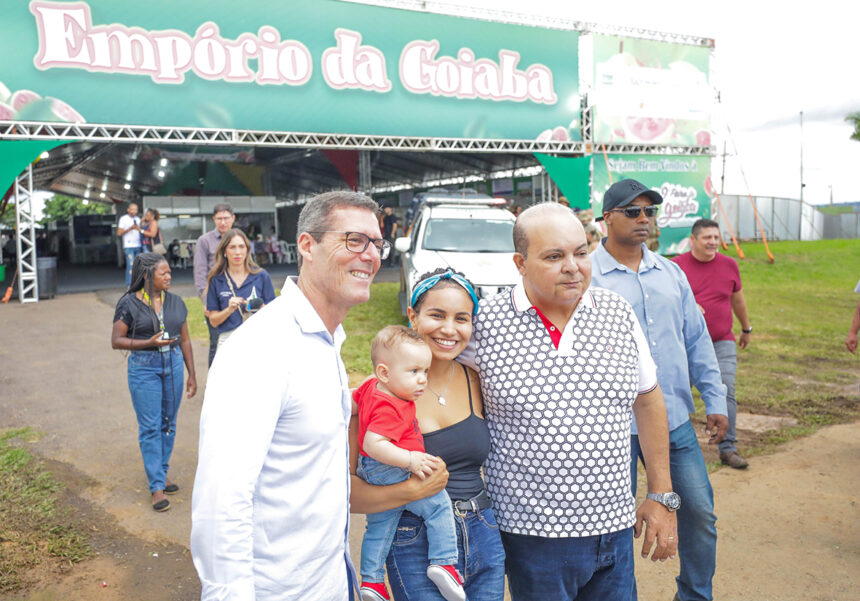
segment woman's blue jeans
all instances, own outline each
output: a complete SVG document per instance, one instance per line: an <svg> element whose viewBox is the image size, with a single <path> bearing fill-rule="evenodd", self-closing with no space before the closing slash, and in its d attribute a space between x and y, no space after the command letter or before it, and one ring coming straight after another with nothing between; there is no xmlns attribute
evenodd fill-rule
<svg viewBox="0 0 860 601"><path fill-rule="evenodd" d="M183 392L183 354L178 346L166 352L152 351L132 351L128 358L128 384L139 427L139 443L150 492L164 489L175 438L176 419Z"/></svg>
<svg viewBox="0 0 860 601"><path fill-rule="evenodd" d="M715 571L717 534L715 525L714 500L705 462L692 425L689 421L670 432L670 469L673 490L681 496L681 505L677 513L678 539L678 554L680 561L680 575L676 578L680 601L703 601L712 599L712 581ZM637 459L642 456L637 435L633 436L631 445L633 494L636 494ZM634 601L637 596L634 589Z"/></svg>
<svg viewBox="0 0 860 601"><path fill-rule="evenodd" d="M455 565L464 578L464 587L468 601L500 601L504 600L505 574L505 553L492 509L488 508L476 513L471 511L454 514L457 528L457 545L459 558ZM427 530L423 520L410 512L404 512L400 519L386 563L391 591L395 601L444 601L436 586L426 577L428 547Z"/></svg>
<svg viewBox="0 0 860 601"><path fill-rule="evenodd" d="M367 525L361 548L361 566L360 570L363 581L376 582L384 582L385 559L389 552L401 514L405 509L422 516L426 520L430 533L428 550L423 559L425 574L428 564L453 565L457 563L457 542L452 506L447 493L443 490L435 495L409 503L403 506L382 512L367 514ZM357 475L367 482L376 485L385 485L398 483L409 477L408 470L384 464L369 457L360 456Z"/></svg>

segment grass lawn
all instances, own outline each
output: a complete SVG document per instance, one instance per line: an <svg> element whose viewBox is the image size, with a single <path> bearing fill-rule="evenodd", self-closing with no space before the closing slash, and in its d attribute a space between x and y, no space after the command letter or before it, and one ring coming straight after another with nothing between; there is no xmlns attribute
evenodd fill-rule
<svg viewBox="0 0 860 601"><path fill-rule="evenodd" d="M773 433L763 441L765 447L813 431L819 426L857 419L860 415L857 385L860 380L860 365L857 357L846 352L844 341L859 297L852 292L860 275L860 240L827 240L810 242L777 242L770 245L776 262L769 264L763 244L744 243L742 249L746 258L738 261L753 330L750 346L745 350L740 350L736 390L740 411L796 417L799 422L797 427ZM732 247L728 254L737 258ZM737 321L734 330L739 333Z"/></svg>
<svg viewBox="0 0 860 601"><path fill-rule="evenodd" d="M826 407L829 401L849 396L857 400L858 358L846 351L844 341L859 297L852 292L860 275L860 240L828 240L811 242L781 242L770 245L776 262L769 264L762 244L746 244L742 247L747 259L738 261L751 320L754 330L750 346L740 353L737 395L748 409L788 413L808 422L807 409L811 408L827 423L825 416L831 409L838 413L838 407Z"/></svg>
<svg viewBox="0 0 860 601"><path fill-rule="evenodd" d="M59 503L61 486L32 456L27 450L12 443L16 440L32 442L35 434L27 428L0 431L0 532L0 597L23 586L22 575L30 568L47 561L54 562L62 569L89 556L92 552L84 528L73 515L71 509Z"/></svg>
<svg viewBox="0 0 860 601"><path fill-rule="evenodd" d="M742 411L795 417L800 423L797 427L775 433L762 441L762 450L776 443L813 431L820 426L859 418L857 386L860 376L858 358L845 351L844 340L859 297L852 292L860 275L860 240L827 240L812 242L777 242L770 245L776 261L769 263L762 243L745 243L741 246L747 258L739 261L745 294L754 330L750 347L740 351L736 393ZM371 372L369 349L371 338L385 325L405 322L399 312L397 283L381 283L372 285L371 301L352 309L344 325L348 336L342 354L352 382L357 383ZM189 316L188 321L192 336L204 341L208 338L199 298L188 298ZM737 258L732 247L727 253Z"/></svg>

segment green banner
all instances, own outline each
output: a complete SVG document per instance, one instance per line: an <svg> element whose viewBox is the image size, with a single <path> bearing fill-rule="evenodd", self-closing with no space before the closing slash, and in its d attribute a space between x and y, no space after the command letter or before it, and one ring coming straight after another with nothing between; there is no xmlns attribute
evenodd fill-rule
<svg viewBox="0 0 860 601"><path fill-rule="evenodd" d="M679 254L689 250L689 237L692 224L699 218L709 218L711 203L706 191L710 186L710 158L700 156L625 155L594 156L592 206L596 216L602 214L603 195L611 184L607 168L611 171L611 181L616 182L623 179L634 179L661 194L664 200L655 221L660 230L659 253L669 255Z"/></svg>
<svg viewBox="0 0 860 601"><path fill-rule="evenodd" d="M581 140L579 116L578 33L498 23L329 0L249 0L242 3L206 0L182 0L55 2L6 2L0 28L0 120L83 121L90 123L224 128L298 132L519 140L550 139Z"/></svg>
<svg viewBox="0 0 860 601"><path fill-rule="evenodd" d="M43 152L51 150L68 142L56 142L49 140L18 140L14 141L0 140L0 197L1 199L14 183L16 178L26 169L29 164L37 160Z"/></svg>
<svg viewBox="0 0 860 601"><path fill-rule="evenodd" d="M595 142L676 145L698 145L707 146L711 144L710 115L716 94L708 82L710 52L709 48L633 38L595 35L593 41L594 63L592 100L595 106Z"/></svg>
<svg viewBox="0 0 860 601"><path fill-rule="evenodd" d="M587 209L590 205L590 177L591 157L556 157L535 152L536 157L565 197L567 198L569 206L580 209Z"/></svg>

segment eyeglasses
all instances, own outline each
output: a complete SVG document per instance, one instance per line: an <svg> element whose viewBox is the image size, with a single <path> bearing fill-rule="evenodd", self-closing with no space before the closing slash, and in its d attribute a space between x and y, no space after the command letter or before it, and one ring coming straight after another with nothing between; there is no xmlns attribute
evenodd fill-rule
<svg viewBox="0 0 860 601"><path fill-rule="evenodd" d="M646 217L651 218L656 216L659 211L659 207L655 206L639 207L641 206L629 206L622 209L613 209L609 212L623 212L626 217L633 219L638 218L644 209Z"/></svg>
<svg viewBox="0 0 860 601"><path fill-rule="evenodd" d="M345 235L345 244L348 251L358 254L365 252L369 245L372 243L379 253L381 261L387 259L391 249L390 242L381 238L371 238L364 233L343 231L309 231L308 234L315 234L336 233Z"/></svg>

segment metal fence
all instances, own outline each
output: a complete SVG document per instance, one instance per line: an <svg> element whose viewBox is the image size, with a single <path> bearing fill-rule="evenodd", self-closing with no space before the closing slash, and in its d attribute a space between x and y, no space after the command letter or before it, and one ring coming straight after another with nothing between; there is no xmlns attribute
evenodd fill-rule
<svg viewBox="0 0 860 601"><path fill-rule="evenodd" d="M846 238L860 238L860 213L852 213L833 215L823 213L814 206L795 199L759 196L753 198L764 233L769 240L812 240ZM743 240L760 240L761 236L749 196L723 195L719 197L722 203L723 212L715 200L712 205L712 218L720 223L721 231L725 239L729 239L729 225L737 238Z"/></svg>

